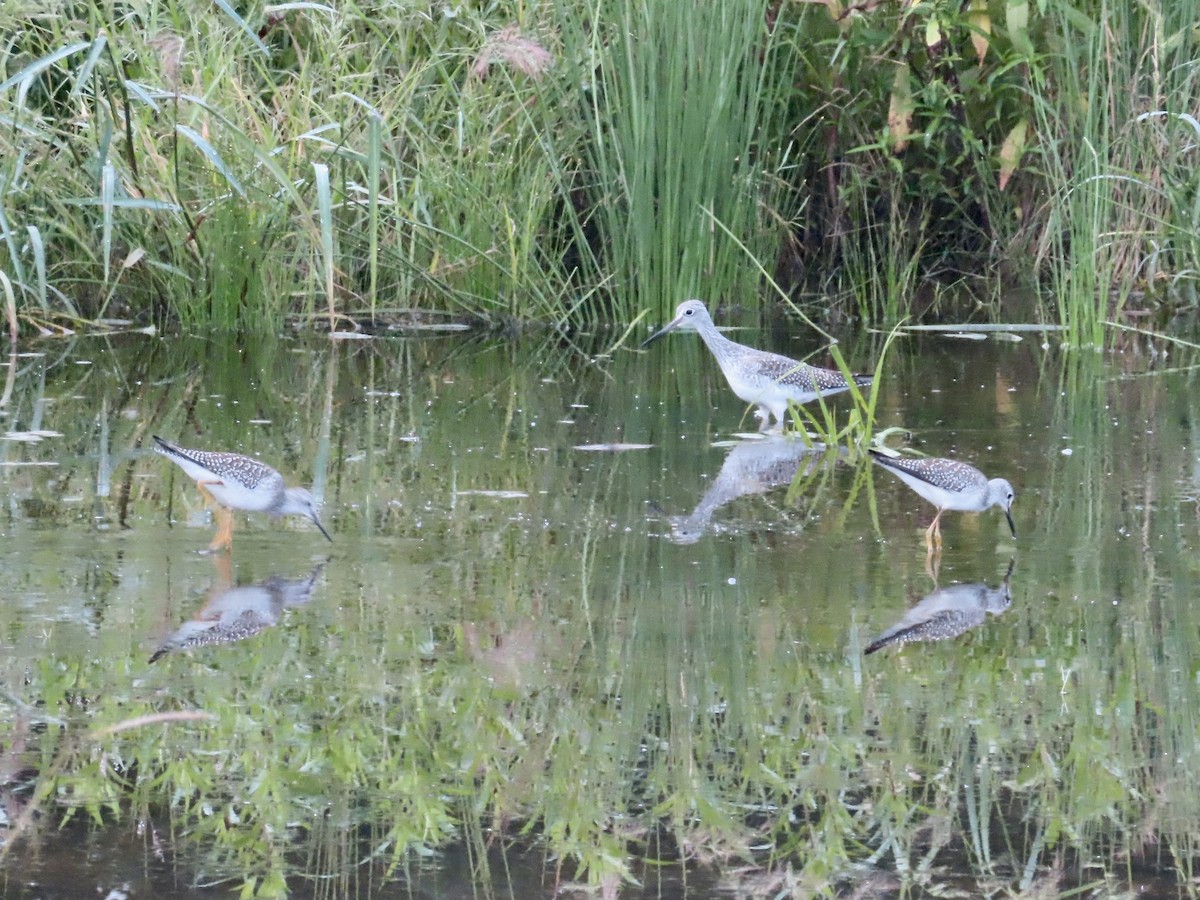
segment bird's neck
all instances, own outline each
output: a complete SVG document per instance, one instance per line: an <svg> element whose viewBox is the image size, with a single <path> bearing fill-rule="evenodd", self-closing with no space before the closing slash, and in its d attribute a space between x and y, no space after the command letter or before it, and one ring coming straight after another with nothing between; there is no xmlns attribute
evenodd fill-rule
<svg viewBox="0 0 1200 900"><path fill-rule="evenodd" d="M699 331L700 337L708 348L716 355L721 356L723 351L727 351L732 347L738 346L735 342L726 337L717 330L715 326L710 326Z"/></svg>

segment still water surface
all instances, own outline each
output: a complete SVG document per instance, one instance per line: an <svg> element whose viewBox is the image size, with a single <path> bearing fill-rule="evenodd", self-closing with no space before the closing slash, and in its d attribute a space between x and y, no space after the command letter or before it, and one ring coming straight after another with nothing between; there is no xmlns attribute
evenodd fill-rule
<svg viewBox="0 0 1200 900"><path fill-rule="evenodd" d="M610 334L568 342L457 337L277 340L239 348L227 340L133 335L29 343L1 369L0 518L0 756L4 831L22 835L6 849L4 896L58 898L124 889L134 896L225 896L233 888L296 896L551 896L590 881L614 896L807 896L814 892L1070 891L1171 896L1190 890L1200 823L1197 593L1200 467L1193 368L1130 348L1107 359L1072 359L1032 334L1019 341L912 337L893 347L881 391L878 426L910 429L915 450L964 459L1015 484L1016 541L999 513L945 515L941 560L927 561L922 534L934 510L888 473L841 453L815 454L799 442L743 437L755 424L693 334L603 356ZM240 516L230 556L204 554L214 526L192 482L150 449L152 433L192 446L260 456L319 495L331 545L306 520ZM938 614L948 639L863 652L898 622ZM814 348L782 329L738 338L798 357ZM843 348L856 370L871 370L882 342L867 337ZM130 721L169 712L181 720Z"/></svg>

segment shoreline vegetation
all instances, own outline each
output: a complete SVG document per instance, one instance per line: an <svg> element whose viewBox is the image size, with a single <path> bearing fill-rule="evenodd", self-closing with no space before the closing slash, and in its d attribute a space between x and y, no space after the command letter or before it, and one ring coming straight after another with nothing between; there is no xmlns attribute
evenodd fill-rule
<svg viewBox="0 0 1200 900"><path fill-rule="evenodd" d="M1168 332L1192 320L1200 262L1196 0L1164 5L969 0L894 4L631 1L592 5L560 0L531 4L212 3L7 0L0 19L0 291L10 336L116 318L171 328L277 328L290 319L335 331L385 324L468 321L507 326L538 322L565 329L664 317L682 297L698 294L715 306L802 305L828 322L1038 321L1063 327L1068 346L1103 346L1123 323Z"/></svg>
<svg viewBox="0 0 1200 900"><path fill-rule="evenodd" d="M418 564L389 548L351 605L264 634L245 659L182 658L176 679L132 642L149 627L124 605L119 563L78 576L128 628L79 629L77 657L38 652L9 664L1 745L22 802L6 812L0 865L49 825L157 822L246 896L286 896L295 881L336 884L330 876L391 878L453 842L465 846L484 896L491 850L544 850L546 871L610 898L661 862L721 868L749 895L848 894L876 874L914 896L956 861L969 891L1118 893L1148 871L1194 896L1200 806L1187 788L1198 745L1190 714L1197 641L1185 543L1150 539L1192 526L1194 461L1185 439L1168 442L1172 474L1140 492L1094 490L1122 468L1104 372L1091 353L1045 378L1044 414L1073 456L1052 453L1040 528L1123 536L1108 561L1099 539L1058 560L1052 586L959 654L919 656L865 674L856 650L872 637L857 619L818 641L803 597L762 599L734 577L672 586L661 573L665 545L611 522L642 523L648 491L594 480L574 530L502 531L463 502L422 532L403 491L428 470L369 468L416 432L399 426L427 401L392 389L422 376L450 393L451 447L480 440L470 413L495 400L498 442L551 390L555 417L579 399L498 350L432 358L429 346L360 355L344 375L327 340L302 369L271 339L247 379L234 341L147 343L136 364L54 390L15 365L18 338L126 321L138 328L347 331L463 323L569 330L663 320L683 296L883 330L901 321L1041 322L1073 348L1104 347L1129 328L1184 335L1194 315L1200 260L1198 0L1115 9L1103 2L932 0L900 4L646 1L467 4L4 0L0 15L0 296L12 349L6 402L76 412L79 501L63 517L108 509L109 437L128 462L123 489L151 523L169 504L139 453L150 411L180 431L197 403L243 391L258 420L279 422L268 457L287 459L300 433L315 456L368 446L331 479L363 504L344 503L349 527L385 521L393 537L479 547L484 559ZM519 446L506 473L491 454L461 454L487 495L535 485L523 522L559 522L561 456ZM829 437L873 428L877 391L807 420ZM395 591L416 576L471 586L462 609L444 611ZM1149 423L1189 421L1182 391L1118 396ZM629 378L613 377L599 408L627 418ZM46 578L59 546L47 543L18 584ZM873 589L897 608L909 585L895 573ZM498 370L515 370L513 399L488 396ZM4 632L26 641L19 607L8 605ZM344 634L360 635L357 654L325 651ZM460 496L455 467L442 486L439 497ZM313 711L313 671L330 701ZM117 562L140 542L109 543ZM45 437L37 412L24 436ZM1122 573L1101 583L1101 561ZM635 605L640 589L664 601Z"/></svg>

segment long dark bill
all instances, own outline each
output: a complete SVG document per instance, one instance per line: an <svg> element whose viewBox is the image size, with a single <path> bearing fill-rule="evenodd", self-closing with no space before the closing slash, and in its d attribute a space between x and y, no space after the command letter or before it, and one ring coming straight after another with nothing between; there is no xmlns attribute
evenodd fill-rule
<svg viewBox="0 0 1200 900"><path fill-rule="evenodd" d="M311 518L315 525L326 538L332 543L332 538L331 536L319 520L314 514Z"/></svg>
<svg viewBox="0 0 1200 900"><path fill-rule="evenodd" d="M664 335L675 329L681 320L677 318L669 323L657 332L652 335L641 343L640 347L644 348Z"/></svg>

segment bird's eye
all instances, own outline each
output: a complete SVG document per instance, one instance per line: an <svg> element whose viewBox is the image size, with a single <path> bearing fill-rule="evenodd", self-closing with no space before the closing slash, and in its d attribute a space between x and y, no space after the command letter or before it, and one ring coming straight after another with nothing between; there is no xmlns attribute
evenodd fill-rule
<svg viewBox="0 0 1200 900"><path fill-rule="evenodd" d="M690 309L686 309L688 310L685 310L685 315L690 316L694 315L694 310Z"/></svg>

